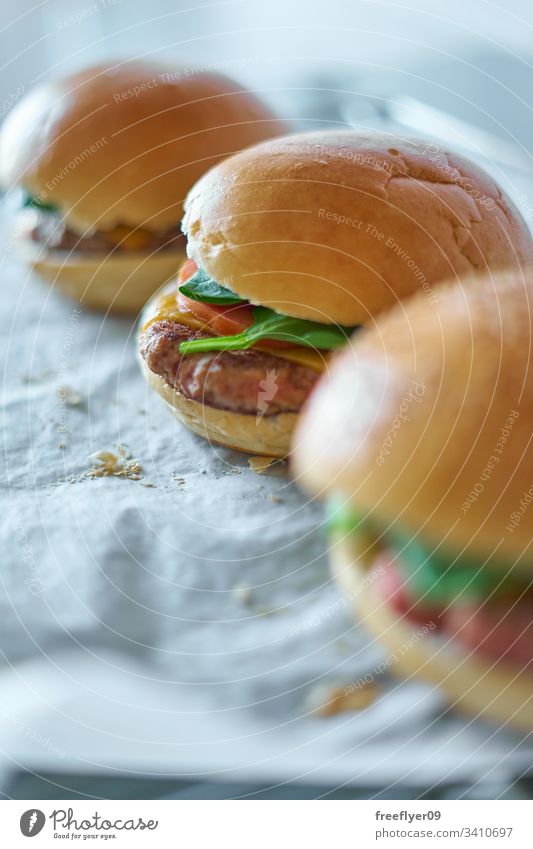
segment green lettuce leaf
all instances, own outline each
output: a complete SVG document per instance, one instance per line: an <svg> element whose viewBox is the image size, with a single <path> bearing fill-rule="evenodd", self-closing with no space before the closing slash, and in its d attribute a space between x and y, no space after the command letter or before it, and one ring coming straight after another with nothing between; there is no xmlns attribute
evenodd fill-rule
<svg viewBox="0 0 533 849"><path fill-rule="evenodd" d="M181 293L190 299L207 303L222 305L242 304L247 303L232 292L232 291L222 286L214 279L207 274L203 269L199 268L194 275L179 287Z"/></svg>
<svg viewBox="0 0 533 849"><path fill-rule="evenodd" d="M266 307L255 307L253 311L253 324L241 333L227 336L214 336L202 339L194 339L180 344L179 351L184 354L218 350L246 350L259 341L273 339L320 350L333 350L342 346L346 343L354 328L323 324L282 315Z"/></svg>

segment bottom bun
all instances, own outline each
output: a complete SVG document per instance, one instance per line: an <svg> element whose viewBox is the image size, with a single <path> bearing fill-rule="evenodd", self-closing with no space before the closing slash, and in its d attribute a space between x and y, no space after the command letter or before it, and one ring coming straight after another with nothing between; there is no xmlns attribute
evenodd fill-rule
<svg viewBox="0 0 533 849"><path fill-rule="evenodd" d="M533 675L503 662L493 662L478 655L469 655L459 647L448 644L449 634L443 637L429 632L414 639L421 631L420 626L398 618L378 594L373 581L361 566L356 540L347 538L332 542L330 558L333 575L354 606L358 619L378 641L385 646L394 662L390 664L390 672L405 678L419 678L439 687L451 705L471 715L493 720L524 732L533 732Z"/></svg>
<svg viewBox="0 0 533 849"><path fill-rule="evenodd" d="M154 254L124 253L107 256L99 254L83 255L73 252L47 251L37 244L28 240L21 240L20 246L24 259L29 262L38 274L51 282L67 296L79 302L88 309L127 314L138 313L152 294L165 282L174 276L185 258L184 250L162 251Z"/></svg>
<svg viewBox="0 0 533 849"><path fill-rule="evenodd" d="M288 456L292 434L297 418L296 413L282 413L271 416L264 416L260 419L251 414L243 414L211 407L189 399L170 385L160 376L150 370L143 358L139 355L142 370L149 384L166 402L180 421L192 431L210 441L229 448L260 455L279 458Z"/></svg>

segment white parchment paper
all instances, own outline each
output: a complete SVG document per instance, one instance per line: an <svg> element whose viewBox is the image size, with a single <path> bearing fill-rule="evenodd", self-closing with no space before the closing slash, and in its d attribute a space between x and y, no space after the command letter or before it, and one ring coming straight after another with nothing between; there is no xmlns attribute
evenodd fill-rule
<svg viewBox="0 0 533 849"><path fill-rule="evenodd" d="M17 260L9 235L4 235L1 271L2 299L3 377L0 644L2 654L0 728L1 765L83 771L120 770L143 774L236 777L272 782L304 780L330 785L349 783L382 788L486 777L504 781L530 767L533 749L515 733L446 713L439 693L417 682L399 682L378 675L378 697L367 709L321 719L309 710L318 687L343 686L372 671L387 658L354 622L328 573L320 505L307 503L280 467L263 476L252 472L244 455L210 446L181 427L145 383L136 364L134 322L87 313L33 277ZM142 467L141 480L86 477L92 452L116 451L121 444Z"/></svg>

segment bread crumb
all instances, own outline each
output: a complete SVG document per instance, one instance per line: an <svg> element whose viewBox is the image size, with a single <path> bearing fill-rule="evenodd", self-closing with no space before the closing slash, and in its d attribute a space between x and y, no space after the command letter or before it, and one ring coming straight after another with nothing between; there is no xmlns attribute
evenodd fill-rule
<svg viewBox="0 0 533 849"><path fill-rule="evenodd" d="M379 688L374 683L369 683L362 686L355 688L326 685L320 685L310 692L308 703L309 709L321 717L330 717L345 712L357 712L365 709L374 703L379 693Z"/></svg>
<svg viewBox="0 0 533 849"><path fill-rule="evenodd" d="M64 442L61 442L57 444L59 449L64 449L66 448L66 444Z"/></svg>
<svg viewBox="0 0 533 849"><path fill-rule="evenodd" d="M233 587L232 593L235 599L245 606L249 606L252 602L252 588L248 585L243 583L239 583Z"/></svg>
<svg viewBox="0 0 533 849"><path fill-rule="evenodd" d="M47 369L39 373L29 373L23 374L19 377L23 383L31 384L45 382L49 380L54 376L54 372L50 369Z"/></svg>
<svg viewBox="0 0 533 849"><path fill-rule="evenodd" d="M148 488L156 488L159 486L156 483L147 481L141 481L141 485Z"/></svg>
<svg viewBox="0 0 533 849"><path fill-rule="evenodd" d="M254 609L254 614L258 616L263 616L268 617L279 613L280 608L271 608L264 605L260 605Z"/></svg>
<svg viewBox="0 0 533 849"><path fill-rule="evenodd" d="M264 474L273 464L278 462L278 459L273 457L256 456L248 458L248 463L252 471L253 471L257 474Z"/></svg>
<svg viewBox="0 0 533 849"><path fill-rule="evenodd" d="M57 388L57 394L60 400L65 406L72 407L80 407L84 405L84 398L80 393L73 390L69 387L64 385Z"/></svg>
<svg viewBox="0 0 533 849"><path fill-rule="evenodd" d="M283 503L283 499L271 493L270 493L268 494L267 495L267 499L274 503Z"/></svg>
<svg viewBox="0 0 533 849"><path fill-rule="evenodd" d="M100 451L90 455L89 459L94 463L93 467L86 473L87 477L94 478L108 476L112 476L126 478L133 480L141 480L142 467L139 461L131 456L127 450L122 444L117 446L118 455L108 451Z"/></svg>
<svg viewBox="0 0 533 849"><path fill-rule="evenodd" d="M185 486L187 482L186 478L177 474L173 474L172 477L174 481L179 485L177 486Z"/></svg>

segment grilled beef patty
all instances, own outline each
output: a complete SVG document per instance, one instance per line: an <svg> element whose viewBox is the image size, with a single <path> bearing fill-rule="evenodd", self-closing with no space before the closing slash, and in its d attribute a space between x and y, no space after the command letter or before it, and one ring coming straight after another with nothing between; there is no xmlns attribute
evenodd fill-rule
<svg viewBox="0 0 533 849"><path fill-rule="evenodd" d="M209 335L192 330L176 321L162 320L153 323L142 334L140 351L149 368L186 397L212 407L239 413L273 415L285 412L298 412L319 376L315 370L256 349L241 351L218 351L183 355L179 353L179 344L192 338L205 338Z"/></svg>
<svg viewBox="0 0 533 849"><path fill-rule="evenodd" d="M131 251L136 249L145 252L149 252L172 249L176 249L180 240L185 240L183 235L176 227L164 232L150 231L146 229L142 229L142 239L136 240L143 243L141 247L133 248L128 244L128 228L124 228L124 235L122 241L113 239L110 231L98 230L89 235L82 236L69 228L60 214L52 211L42 211L34 209L24 211L24 231L26 236L33 241L43 245L47 250L68 251L74 251L86 254ZM134 230L133 237L138 236Z"/></svg>

